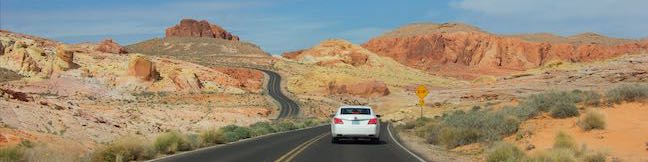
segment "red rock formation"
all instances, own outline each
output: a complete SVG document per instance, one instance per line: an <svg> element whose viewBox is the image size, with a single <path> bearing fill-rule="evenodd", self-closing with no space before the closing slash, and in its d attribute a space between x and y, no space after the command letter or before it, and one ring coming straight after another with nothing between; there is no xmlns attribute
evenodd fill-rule
<svg viewBox="0 0 648 162"><path fill-rule="evenodd" d="M461 24L414 24L370 40L362 46L380 55L391 57L400 63L417 68L450 75L456 74L463 75L458 77L472 78L481 74L505 74L517 70L523 70L540 66L552 61L584 62L609 58L629 53L637 53L648 49L648 42L626 41L618 39L610 42L620 42L616 43L600 43L612 38L602 37L598 35L586 34L565 38L570 43L559 43L536 41L526 41L517 37L496 35L484 32L476 28ZM583 39L591 40L584 43Z"/></svg>
<svg viewBox="0 0 648 162"><path fill-rule="evenodd" d="M158 79L159 75L159 74L156 69L154 63L147 58L141 55L132 55L130 58L128 68L128 74L131 76L137 77L139 79L143 81L152 81Z"/></svg>
<svg viewBox="0 0 648 162"><path fill-rule="evenodd" d="M361 97L377 97L389 95L390 91L384 82L377 81L373 80L374 81L365 81L352 84L339 84L335 82L329 82L327 92L332 95L339 94L346 94Z"/></svg>
<svg viewBox="0 0 648 162"><path fill-rule="evenodd" d="M257 70L250 69L244 68L240 68L218 67L214 67L213 69L221 72L233 78L238 81L237 86L246 89L250 91L255 91L261 89L262 85L263 85L262 80L264 76L262 72Z"/></svg>
<svg viewBox="0 0 648 162"><path fill-rule="evenodd" d="M221 27L217 25L211 24L205 20L198 21L191 19L184 19L180 21L180 24L174 26L166 29L166 37L201 37L218 38L237 41L239 40L239 37L228 32Z"/></svg>
<svg viewBox="0 0 648 162"><path fill-rule="evenodd" d="M123 54L124 54L128 53L125 48L121 46L115 42L111 39L107 39L103 41L94 49L97 51L108 53Z"/></svg>

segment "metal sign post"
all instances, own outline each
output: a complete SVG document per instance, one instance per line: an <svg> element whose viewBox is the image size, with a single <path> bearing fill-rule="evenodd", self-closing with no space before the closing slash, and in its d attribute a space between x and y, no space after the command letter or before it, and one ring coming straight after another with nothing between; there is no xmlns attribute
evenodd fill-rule
<svg viewBox="0 0 648 162"><path fill-rule="evenodd" d="M423 116L423 109L425 98L428 94L429 93L427 89L424 85L419 85L416 90L416 94L419 98L420 113L420 117L422 120Z"/></svg>

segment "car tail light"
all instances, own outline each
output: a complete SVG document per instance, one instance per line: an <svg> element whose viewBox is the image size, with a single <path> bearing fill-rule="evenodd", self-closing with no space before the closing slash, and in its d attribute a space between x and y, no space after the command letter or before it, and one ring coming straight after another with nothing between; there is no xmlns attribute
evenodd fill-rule
<svg viewBox="0 0 648 162"><path fill-rule="evenodd" d="M368 123L369 124L377 124L377 118L373 118L369 120Z"/></svg>
<svg viewBox="0 0 648 162"><path fill-rule="evenodd" d="M342 119L338 118L334 118L334 124L343 124L343 123Z"/></svg>

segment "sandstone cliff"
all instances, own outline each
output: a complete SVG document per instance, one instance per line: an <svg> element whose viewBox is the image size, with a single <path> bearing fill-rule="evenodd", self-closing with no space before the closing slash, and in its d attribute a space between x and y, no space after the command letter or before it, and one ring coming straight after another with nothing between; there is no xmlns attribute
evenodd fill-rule
<svg viewBox="0 0 648 162"><path fill-rule="evenodd" d="M544 33L539 34L508 36L492 34L469 25L454 23L446 23L444 24L414 24L405 26L370 40L361 46L380 55L390 57L403 64L436 73L464 78L473 78L482 74L489 74L493 75L506 74L516 71L538 67L554 61L583 62L605 59L629 53L636 53L648 50L648 42L609 38L598 34L586 33L568 37L562 37Z"/></svg>

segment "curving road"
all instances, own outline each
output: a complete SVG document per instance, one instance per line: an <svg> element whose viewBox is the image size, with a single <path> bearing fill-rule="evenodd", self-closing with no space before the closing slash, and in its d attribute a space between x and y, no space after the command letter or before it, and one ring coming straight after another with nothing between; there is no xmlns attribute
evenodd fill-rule
<svg viewBox="0 0 648 162"><path fill-rule="evenodd" d="M299 108L298 104L283 94L281 90L281 76L275 72L267 70L259 69L258 70L262 71L268 75L269 76L269 80L267 86L268 95L270 95L275 101L279 103L280 107L280 111L278 116L277 117L278 119L282 118L293 117L297 116L299 113Z"/></svg>
<svg viewBox="0 0 648 162"><path fill-rule="evenodd" d="M344 141L339 144L331 144L330 126L326 125L313 128L294 131L245 140L220 146L211 147L155 160L156 162L179 161L204 162L225 161L230 162L286 162L291 161L302 162L314 162L347 161L362 162L366 161L379 162L396 162L423 161L396 142L387 127L387 123L383 123L381 129L381 140L379 144L373 144L368 142L358 141L360 142Z"/></svg>

